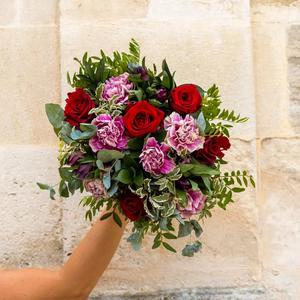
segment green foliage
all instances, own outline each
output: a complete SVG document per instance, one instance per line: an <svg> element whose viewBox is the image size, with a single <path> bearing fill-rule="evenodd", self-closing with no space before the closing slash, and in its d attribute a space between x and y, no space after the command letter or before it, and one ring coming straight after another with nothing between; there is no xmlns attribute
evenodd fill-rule
<svg viewBox="0 0 300 300"><path fill-rule="evenodd" d="M38 187L42 190L49 190L50 196L51 199L54 200L56 199L54 197L56 192L55 191L53 186L49 186L49 185L37 182Z"/></svg>
<svg viewBox="0 0 300 300"><path fill-rule="evenodd" d="M59 129L62 127L64 119L64 111L61 107L60 105L51 103L47 103L49 104L45 104L45 108L48 119L51 124L55 129Z"/></svg>
<svg viewBox="0 0 300 300"><path fill-rule="evenodd" d="M124 157L124 153L121 152L116 150L99 150L97 154L97 158L103 162L104 163L106 163L116 159L119 159Z"/></svg>
<svg viewBox="0 0 300 300"><path fill-rule="evenodd" d="M70 136L73 140L77 141L78 140L84 140L89 139L95 135L97 131L97 127L96 125L81 123L80 126L81 131L76 129L73 129L71 132Z"/></svg>
<svg viewBox="0 0 300 300"><path fill-rule="evenodd" d="M219 94L219 90L217 86L213 84L204 95L202 103L202 111L204 119L205 120L201 120L202 124L206 121L205 125L205 134L209 136L218 135L224 135L230 137L229 130L233 125L227 123L241 123L247 122L248 118L242 117L238 114L236 115L234 111L231 111L227 109L221 109L220 107L222 102ZM226 123L220 122L214 123L215 120L225 121ZM201 129L201 126L199 131L203 131L203 125ZM200 120L198 121L199 125Z"/></svg>
<svg viewBox="0 0 300 300"><path fill-rule="evenodd" d="M127 71L128 64L133 63L139 63L140 57L140 48L138 43L133 38L129 44L129 53L114 51L112 57L107 56L101 49L100 56L90 56L90 58L86 52L81 59L75 58L74 59L79 65L79 71L75 73L72 78L68 72L67 79L69 84L73 87L78 87L86 89L90 92L94 93L99 83L103 83L111 76L116 76L121 74Z"/></svg>
<svg viewBox="0 0 300 300"><path fill-rule="evenodd" d="M199 252L202 246L201 242L200 241L196 241L192 244L187 244L183 250L182 251L182 255L185 256L191 257L194 256L195 253Z"/></svg>

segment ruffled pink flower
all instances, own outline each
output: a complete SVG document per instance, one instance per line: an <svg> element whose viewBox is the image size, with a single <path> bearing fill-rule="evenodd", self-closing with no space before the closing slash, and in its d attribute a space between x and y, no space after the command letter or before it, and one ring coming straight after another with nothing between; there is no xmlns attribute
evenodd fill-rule
<svg viewBox="0 0 300 300"><path fill-rule="evenodd" d="M125 135L125 130L123 120L124 119L120 116L113 118L107 114L101 114L95 118L92 122L92 124L96 125L98 129L96 135L89 140L89 144L92 150L96 152L102 149L109 149L109 150L113 149L122 150L127 148L127 143L128 139Z"/></svg>
<svg viewBox="0 0 300 300"><path fill-rule="evenodd" d="M98 199L103 198L107 198L108 196L107 192L105 188L101 179L85 179L83 182L86 191L92 194L94 198Z"/></svg>
<svg viewBox="0 0 300 300"><path fill-rule="evenodd" d="M184 208L179 207L179 209L180 213L183 218L189 218L193 215L197 214L200 212L201 212L205 205L205 203L207 196L203 194L202 193L200 190L195 190L189 189L187 192L187 197L188 203L186 207Z"/></svg>
<svg viewBox="0 0 300 300"><path fill-rule="evenodd" d="M124 104L128 103L128 101L129 91L133 89L133 83L131 83L128 79L129 75L128 73L124 73L121 75L116 77L112 77L108 80L105 82L103 91L102 96L103 99L108 100L114 99L115 103L120 104Z"/></svg>
<svg viewBox="0 0 300 300"><path fill-rule="evenodd" d="M203 146L205 139L204 137L200 136L198 127L197 127L195 119L190 115L186 115L184 119L176 112L172 112L165 120L164 127L167 131L167 141L170 146L177 151L177 155L184 155L188 153L191 153L198 149L203 148Z"/></svg>
<svg viewBox="0 0 300 300"><path fill-rule="evenodd" d="M170 172L175 168L175 164L173 160L169 156L168 158L168 153L171 148L164 143L159 144L154 137L149 137L147 141L143 148L142 152L139 157L143 167L145 171L155 175L166 174Z"/></svg>

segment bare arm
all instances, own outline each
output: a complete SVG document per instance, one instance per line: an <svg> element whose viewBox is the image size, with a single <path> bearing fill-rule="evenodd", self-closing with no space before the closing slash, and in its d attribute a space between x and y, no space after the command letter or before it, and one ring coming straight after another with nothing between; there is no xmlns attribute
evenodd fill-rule
<svg viewBox="0 0 300 300"><path fill-rule="evenodd" d="M119 214L123 224L122 229L117 225L112 218L107 219L103 221L97 220L63 267L56 271L37 269L10 270L0 271L0 300L69 300L85 300L93 289L102 274L108 265L117 248L127 222L121 214Z"/></svg>

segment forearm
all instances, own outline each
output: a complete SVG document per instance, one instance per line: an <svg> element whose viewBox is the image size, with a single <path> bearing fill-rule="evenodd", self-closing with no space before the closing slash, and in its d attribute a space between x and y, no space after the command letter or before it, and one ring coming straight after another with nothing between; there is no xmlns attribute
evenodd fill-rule
<svg viewBox="0 0 300 300"><path fill-rule="evenodd" d="M107 267L111 259L117 248L125 228L127 222L123 216L119 213L118 214L122 222L122 227L120 228L115 222L112 217L102 221L100 219L101 215L106 214L105 210L97 219L91 229L72 254L60 271L60 276L68 287L82 291L88 295L94 287L100 277Z"/></svg>
<svg viewBox="0 0 300 300"><path fill-rule="evenodd" d="M97 219L90 230L74 251L64 266L57 270L31 269L0 271L0 300L63 300L85 300L88 296L96 284L98 280L108 265L118 246L127 222L121 214L119 213L123 225L121 229L111 218L101 221L99 220L104 211Z"/></svg>

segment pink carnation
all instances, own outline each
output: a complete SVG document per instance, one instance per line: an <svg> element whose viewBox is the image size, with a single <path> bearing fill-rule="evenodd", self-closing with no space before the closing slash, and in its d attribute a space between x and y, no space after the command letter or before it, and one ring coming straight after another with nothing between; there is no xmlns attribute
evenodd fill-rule
<svg viewBox="0 0 300 300"><path fill-rule="evenodd" d="M97 199L102 198L107 198L108 196L107 192L105 188L101 179L85 179L83 182L85 188L87 192L90 192L93 196L93 197Z"/></svg>
<svg viewBox="0 0 300 300"><path fill-rule="evenodd" d="M143 148L142 152L139 157L145 171L155 175L166 174L170 172L175 168L175 164L173 160L167 155L170 149L165 143L159 144L154 137L150 137L147 141Z"/></svg>
<svg viewBox="0 0 300 300"><path fill-rule="evenodd" d="M116 103L120 104L124 104L128 103L128 99L129 91L133 89L133 83L132 83L128 80L129 74L127 73L123 73L122 75L115 77L111 77L110 79L105 82L103 91L102 96L103 99L108 100L114 99Z"/></svg>
<svg viewBox="0 0 300 300"><path fill-rule="evenodd" d="M202 193L200 190L193 190L191 189L187 191L187 198L188 202L186 207L184 208L180 208L179 206L179 210L183 218L189 218L193 215L197 214L203 210L207 196L203 194Z"/></svg>
<svg viewBox="0 0 300 300"><path fill-rule="evenodd" d="M122 150L127 148L127 142L128 138L125 136L125 132L123 120L121 116L116 117L113 119L110 115L106 114L101 114L95 118L92 122L92 124L96 125L98 129L96 135L89 140L89 144L92 150L95 152L102 149L109 149L109 150L113 149Z"/></svg>
<svg viewBox="0 0 300 300"><path fill-rule="evenodd" d="M177 113L173 112L166 118L164 123L164 127L167 131L167 141L170 146L177 151L177 154L180 155L190 153L203 147L205 139L204 137L200 136L198 127L197 127L195 119L191 115L186 115L184 119Z"/></svg>

